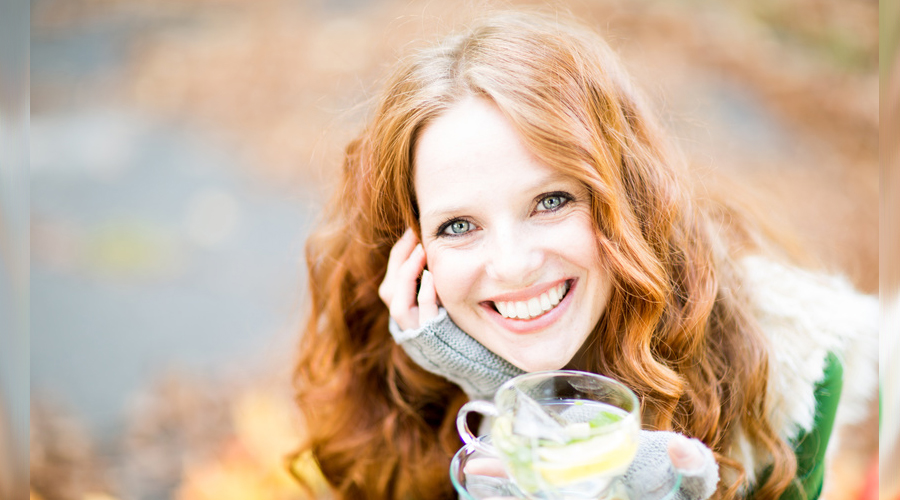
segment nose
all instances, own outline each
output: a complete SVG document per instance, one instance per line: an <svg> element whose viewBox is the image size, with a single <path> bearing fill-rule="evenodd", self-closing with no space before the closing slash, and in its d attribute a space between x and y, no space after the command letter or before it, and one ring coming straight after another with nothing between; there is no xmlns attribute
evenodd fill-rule
<svg viewBox="0 0 900 500"><path fill-rule="evenodd" d="M486 273L492 279L505 284L527 286L538 280L540 270L544 263L545 255L543 247L546 243L539 241L535 234L521 228L510 228L509 230L495 231L486 243L487 251Z"/></svg>

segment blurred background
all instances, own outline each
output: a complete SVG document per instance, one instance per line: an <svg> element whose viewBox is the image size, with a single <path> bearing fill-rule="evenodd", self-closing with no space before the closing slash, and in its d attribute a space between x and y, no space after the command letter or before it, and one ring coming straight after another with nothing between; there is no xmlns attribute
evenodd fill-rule
<svg viewBox="0 0 900 500"><path fill-rule="evenodd" d="M291 401L291 365L305 298L303 243L336 178L342 146L360 130L368 111L367 102L396 58L425 41L433 40L485 6L511 6L527 2L451 2L392 0L32 0L31 5L31 498L54 499L303 499L285 470L283 459L303 433ZM552 3L577 14L606 35L700 171L724 175L797 240L820 266L846 274L862 291L878 292L879 188L878 2L874 0L576 0ZM877 445L877 423L846 439L831 499L857 498Z"/></svg>
<svg viewBox="0 0 900 500"><path fill-rule="evenodd" d="M900 468L900 217L900 140L900 78L900 1L883 2L880 17L880 130L882 139L880 143L881 171L880 278L881 319L880 358L879 366L882 385L882 410L879 455L880 475L880 499L885 500L900 500L900 478L896 473Z"/></svg>

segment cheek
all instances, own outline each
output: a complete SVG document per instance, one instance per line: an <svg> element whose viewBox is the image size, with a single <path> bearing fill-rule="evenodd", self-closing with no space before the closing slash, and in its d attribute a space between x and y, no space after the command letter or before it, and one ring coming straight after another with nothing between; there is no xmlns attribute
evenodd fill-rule
<svg viewBox="0 0 900 500"><path fill-rule="evenodd" d="M600 264L600 248L590 218L587 214L580 214L582 217L573 217L568 224L560 225L557 229L556 234L547 237L549 241L564 242L557 247L567 260L586 268L598 268Z"/></svg>
<svg viewBox="0 0 900 500"><path fill-rule="evenodd" d="M438 296L444 306L462 301L466 298L473 280L473 267L471 258L467 259L464 252L458 252L442 250L434 250L428 253L427 262L428 268L434 278L435 288Z"/></svg>

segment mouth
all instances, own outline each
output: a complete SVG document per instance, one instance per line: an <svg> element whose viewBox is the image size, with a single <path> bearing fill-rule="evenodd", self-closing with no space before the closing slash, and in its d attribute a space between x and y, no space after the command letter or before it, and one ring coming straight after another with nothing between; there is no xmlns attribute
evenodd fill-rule
<svg viewBox="0 0 900 500"><path fill-rule="evenodd" d="M540 317L548 313L557 307L562 301L570 290L571 286L570 280L566 280L542 293L538 297L533 297L525 301L500 301L492 302L493 308L503 317L508 319L529 320Z"/></svg>

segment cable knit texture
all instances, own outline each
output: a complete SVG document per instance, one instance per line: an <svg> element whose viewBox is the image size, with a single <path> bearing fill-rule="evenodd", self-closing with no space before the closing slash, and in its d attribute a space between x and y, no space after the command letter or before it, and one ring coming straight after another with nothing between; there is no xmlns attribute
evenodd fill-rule
<svg viewBox="0 0 900 500"><path fill-rule="evenodd" d="M668 454L667 447L669 441L676 433L660 431L641 431L637 455L625 475L625 483L629 491L629 498L653 500L665 498L669 493L677 476ZM696 439L690 439L689 443L697 448L703 454L704 462L700 468L690 471L680 470L681 478L681 485L672 500L703 500L709 498L715 491L719 479L718 468L711 450Z"/></svg>
<svg viewBox="0 0 900 500"><path fill-rule="evenodd" d="M390 320L390 331L394 339L414 361L427 371L443 377L459 385L470 398L487 400L493 397L500 385L511 378L524 372L485 347L479 342L460 329L450 319L445 309L440 307L438 316L426 322L421 328L402 331L394 320Z"/></svg>

